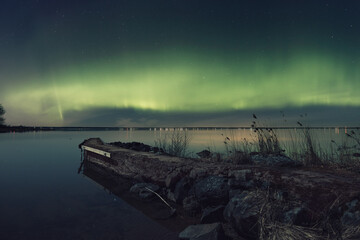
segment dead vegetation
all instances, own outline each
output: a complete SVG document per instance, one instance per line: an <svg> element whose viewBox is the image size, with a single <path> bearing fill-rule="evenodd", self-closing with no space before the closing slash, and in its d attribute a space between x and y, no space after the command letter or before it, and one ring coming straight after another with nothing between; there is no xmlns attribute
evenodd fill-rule
<svg viewBox="0 0 360 240"><path fill-rule="evenodd" d="M284 220L284 213L290 209L294 209L294 207L302 205L300 202L275 198L268 192L261 192L257 191L256 194L261 195L262 202L260 210L259 210L257 226L258 232L258 239L263 240L279 239L284 240L301 240L305 239L312 240L331 240L360 239L360 225L352 224L345 225L341 221L337 211L339 210L344 203L341 196L335 199L330 206L326 206L321 214L318 215L318 220L308 226L303 226L291 221L291 219Z"/></svg>
<svg viewBox="0 0 360 240"><path fill-rule="evenodd" d="M341 141L337 140L329 139L323 142L329 141L327 145L320 144L318 137L313 129L300 121L297 122L298 127L294 129L283 130L282 133L287 140L286 142L280 142L277 131L260 123L256 115L254 113L251 128L253 134L250 140L236 135L234 131L230 131L224 138L225 154L225 158L232 161L237 164L247 164L251 163L251 154L272 155L281 155L289 157L295 162L307 167L315 166L320 167L340 168L355 171L360 171L360 133L358 129L351 129L346 133Z"/></svg>
<svg viewBox="0 0 360 240"><path fill-rule="evenodd" d="M155 146L161 149L166 153L173 156L182 157L187 157L189 153L188 151L191 138L189 134L186 130L175 129L173 130L165 133L163 137L156 140L155 141Z"/></svg>

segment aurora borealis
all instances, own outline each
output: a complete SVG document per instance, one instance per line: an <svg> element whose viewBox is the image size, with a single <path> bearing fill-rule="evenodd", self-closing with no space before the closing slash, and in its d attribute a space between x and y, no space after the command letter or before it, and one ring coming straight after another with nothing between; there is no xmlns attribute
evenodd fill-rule
<svg viewBox="0 0 360 240"><path fill-rule="evenodd" d="M239 123L253 111L279 112L285 110L296 115L312 109L317 123L322 123L321 111L324 123L334 114L334 125L338 119L339 108L346 120L338 122L355 125L359 123L360 97L360 18L358 14L360 5L357 1L161 1L75 1L47 1L43 0L15 1L5 0L0 12L0 101L7 111L6 120L10 124L69 126L79 125L156 126L160 124L177 125L191 125L192 119L198 126L203 124L224 126Z"/></svg>

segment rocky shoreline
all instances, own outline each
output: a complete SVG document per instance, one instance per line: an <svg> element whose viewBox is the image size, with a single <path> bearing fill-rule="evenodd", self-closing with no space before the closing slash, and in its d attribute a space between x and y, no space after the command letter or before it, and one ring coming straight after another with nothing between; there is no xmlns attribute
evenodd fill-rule
<svg viewBox="0 0 360 240"><path fill-rule="evenodd" d="M138 144L128 144L129 148L125 149L120 143L106 144L99 139L88 139L81 144L106 151L112 154L111 161L105 161L93 154L85 155L85 160L105 171L101 174L104 178L109 174L116 175L131 180L131 184L124 191L139 199L151 205L154 200L162 203L162 208L169 210L162 213L165 222L169 222L171 218L184 219L184 224L189 226L180 230L179 239L358 239L360 235L360 179L358 174L337 170L319 168L311 169L298 166L289 158L279 155L268 155L252 154L250 164L241 164L230 162L219 162L217 158L205 157L198 159L185 159L164 155L160 150L156 152L144 145ZM159 200L157 195L161 196L171 207L167 206ZM176 214L172 214L171 208L176 209Z"/></svg>

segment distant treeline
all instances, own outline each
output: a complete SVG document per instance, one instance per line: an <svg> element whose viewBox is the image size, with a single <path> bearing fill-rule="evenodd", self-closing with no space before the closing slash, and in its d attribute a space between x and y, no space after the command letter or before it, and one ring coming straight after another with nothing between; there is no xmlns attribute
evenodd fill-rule
<svg viewBox="0 0 360 240"><path fill-rule="evenodd" d="M40 131L112 131L121 130L121 128L117 127L38 127L20 126L0 126L0 133L13 132L21 132Z"/></svg>
<svg viewBox="0 0 360 240"><path fill-rule="evenodd" d="M123 131L130 130L141 130L162 131L185 130L223 130L230 129L228 130L237 129L251 129L251 127L128 127L130 128L124 127L40 127L18 126L0 126L0 133L13 132L20 132L43 131L114 131L125 130ZM259 129L301 129L305 128L312 129L336 129L334 128L343 129L360 129L360 127L301 127L256 127Z"/></svg>

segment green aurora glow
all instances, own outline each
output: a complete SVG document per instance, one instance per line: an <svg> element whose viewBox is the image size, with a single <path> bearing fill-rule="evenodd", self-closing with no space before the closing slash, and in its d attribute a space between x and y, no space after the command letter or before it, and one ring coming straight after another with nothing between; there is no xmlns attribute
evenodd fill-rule
<svg viewBox="0 0 360 240"><path fill-rule="evenodd" d="M345 66L343 62L328 56L317 55L309 53L295 54L285 62L281 59L267 58L258 59L244 58L240 60L223 61L217 60L216 56L204 58L184 54L180 57L165 53L159 56L138 57L136 62L128 62L124 60L114 60L110 63L98 63L44 75L42 79L29 79L30 84L6 93L6 106L16 107L27 113L38 114L46 112L46 118L54 122L62 120L63 111L80 110L97 107L133 108L145 110L172 111L222 111L243 109L272 108L279 108L291 106L320 105L360 106L360 96L357 90L360 86L360 66ZM38 80L42 85L34 85ZM43 84L45 78L49 84ZM21 104L31 102L31 105ZM45 102L49 107L44 108Z"/></svg>
<svg viewBox="0 0 360 240"><path fill-rule="evenodd" d="M360 105L360 52L358 45L360 38L360 4L355 1L291 1L287 0L263 1L223 1L201 0L188 1L140 0L97 1L93 0L66 1L44 0L28 0L24 3L10 0L4 0L0 13L0 102L6 110L6 120L8 124L54 125L59 126L78 123L72 118L75 111L82 119L101 118L101 110L121 111L132 110L145 113L157 113L162 116L179 113L179 125L182 118L187 120L191 114L211 114L215 123L220 114L243 111L298 109L305 107L336 107L357 109ZM116 116L110 123L127 122L127 116ZM218 125L226 125L227 121L219 120ZM348 116L358 116L352 112Z"/></svg>

